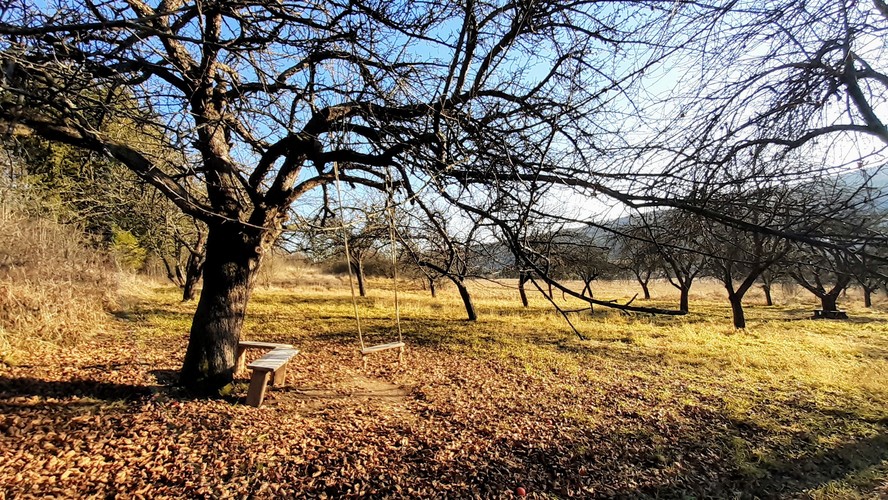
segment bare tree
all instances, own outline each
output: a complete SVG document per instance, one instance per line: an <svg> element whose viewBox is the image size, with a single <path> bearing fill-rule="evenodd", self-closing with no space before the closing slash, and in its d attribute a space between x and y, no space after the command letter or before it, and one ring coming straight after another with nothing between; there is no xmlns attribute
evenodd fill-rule
<svg viewBox="0 0 888 500"><path fill-rule="evenodd" d="M416 202L421 209L421 213L411 218L414 225L410 233L400 232L399 239L417 265L450 280L456 287L464 306L468 321L477 321L477 312L467 285L467 279L477 274L478 258L481 254L479 237L482 227L481 219L477 218L460 221L454 221L444 212L436 209L422 202Z"/></svg>
<svg viewBox="0 0 888 500"><path fill-rule="evenodd" d="M163 193L183 211L208 224L204 285L193 321L180 381L194 391L214 391L232 380L235 350L245 312L263 257L285 229L289 209L334 180L332 165L339 163L344 183L385 190L385 166L395 171L394 187L414 194L412 183L430 179L493 182L483 170L466 168L472 156L482 156L481 144L506 144L510 135L554 130L569 140L582 141L606 90L624 88L642 69L613 67L614 53L622 45L662 52L667 43L659 20L671 13L671 4L626 6L633 12L594 2L511 1L500 4L443 2L392 4L372 2L162 1L155 6L138 0L97 3L84 0L37 5L17 0L0 11L0 57L2 61L0 116L5 131L18 135L34 134L112 156ZM121 134L104 126L113 114L116 123L147 131L152 141L126 141Z"/></svg>
<svg viewBox="0 0 888 500"><path fill-rule="evenodd" d="M848 286L853 279L852 264L848 255L843 252L833 251L817 248L804 248L797 250L791 259L795 262L789 274L798 284L816 296L821 302L821 310L827 314L837 311L837 301L839 296Z"/></svg>
<svg viewBox="0 0 888 500"><path fill-rule="evenodd" d="M765 271L785 256L790 251L790 242L785 239L753 231L744 231L720 224L707 225L705 235L699 240L708 258L709 266L714 276L721 281L726 290L731 307L734 327L740 329L747 327L742 303L744 296ZM744 218L770 225L788 224L782 205L784 194L779 188L767 189L762 188L754 192L738 194L733 200L721 200L722 203L729 204L737 211L745 211Z"/></svg>
<svg viewBox="0 0 888 500"><path fill-rule="evenodd" d="M366 281L365 264L367 260L377 255L389 237L389 222L384 203L369 203L338 209L336 217L328 217L324 219L321 226L311 226L307 231L308 235L306 251L317 258L324 259L342 258L347 251L348 271L356 278L359 296L366 297Z"/></svg>
<svg viewBox="0 0 888 500"><path fill-rule="evenodd" d="M641 286L644 300L650 300L651 296L649 288L650 281L662 267L662 256L657 242L652 239L651 228L644 220L635 217L630 219L627 226L615 228L615 233L611 239L613 245L616 249L616 261L619 268L630 273Z"/></svg>
<svg viewBox="0 0 888 500"><path fill-rule="evenodd" d="M433 194L477 218L491 214L485 200L453 195L458 191L508 191L531 182L560 186L579 196L608 196L636 207L667 205L693 211L737 227L758 225L674 192L688 193L689 172L725 156L724 136L713 133L727 116L746 117L751 113L731 113L747 89L766 80L747 81L728 101L703 99L705 121L706 127L669 124L671 130L703 131L671 141L672 133L642 135L634 129L649 117L632 91L658 64L682 52L707 55L712 38L763 25L786 39L802 29L802 40L837 39L820 35L819 27L846 27L844 41L859 28L878 33L871 15L861 20L859 4L841 3L841 10L811 11L806 2L786 2L798 21L786 27L768 4L759 24L744 22L722 31L723 24L757 15L756 8L731 9L734 3L623 2L532 0L400 3L368 2L162 0L154 6L141 0L53 0L41 3L13 0L0 11L0 126L15 136L36 135L111 156L168 197L179 209L207 224L204 284L192 324L180 381L195 391L212 392L232 381L235 352L246 310L263 258L285 230L290 211L309 212L327 198L310 196L331 183L338 164L343 182L358 189L396 189L410 199ZM866 121L839 127L840 132L882 135L880 126L854 96L864 80L875 86L884 82L869 70L885 59L849 56L862 53L858 43L827 51L829 62L852 61L851 69L816 82L839 81L853 103L853 119ZM669 154L669 171L652 173L648 154L619 166L610 153L634 145ZM523 266L550 286L566 290L543 275L538 252L522 243L522 233L507 236L513 248L522 248ZM555 143L536 156L511 147L520 143ZM745 127L729 126L729 137L754 137ZM122 130L140 129L145 137L134 141ZM802 78L787 78L789 91L806 83ZM807 45L798 54L820 53ZM748 39L765 40L761 29ZM772 112L755 123L765 125ZM779 145L784 133L774 129Z"/></svg>
<svg viewBox="0 0 888 500"><path fill-rule="evenodd" d="M158 254L164 265L168 279L181 288L183 292L183 302L188 302L194 300L197 286L203 273L207 232L203 224L199 221L186 216L187 221L168 221L168 225L164 229L167 238L157 240L152 250Z"/></svg>
<svg viewBox="0 0 888 500"><path fill-rule="evenodd" d="M679 310L688 312L690 291L694 281L710 266L707 251L703 244L710 222L698 215L677 210L667 210L645 216L645 220L650 236L660 255L663 272L670 284L679 291Z"/></svg>

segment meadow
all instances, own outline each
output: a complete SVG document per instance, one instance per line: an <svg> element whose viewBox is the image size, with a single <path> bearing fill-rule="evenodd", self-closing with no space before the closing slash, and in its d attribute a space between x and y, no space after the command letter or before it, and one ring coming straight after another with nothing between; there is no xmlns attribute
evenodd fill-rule
<svg viewBox="0 0 888 500"><path fill-rule="evenodd" d="M48 496L195 497L513 497L520 486L532 498L600 497L699 498L876 498L888 494L888 315L885 302L864 310L852 292L845 300L851 320L809 320L814 301L792 288L777 291L773 308L749 299L747 330L732 330L727 306L716 284L702 282L692 292L692 313L683 317L627 315L601 308L569 315L586 340L580 340L540 294L531 294L530 308L522 308L512 282L472 282L481 319L465 322L456 289L444 287L435 300L414 283L399 283L406 359L399 367L392 352L373 354L366 371L362 368L347 282L341 278L294 270L267 277L252 298L244 338L293 343L301 350L286 385L272 388L263 408L245 406L246 378L218 399L193 399L175 388L175 373L182 361L193 304L182 304L176 288L134 279L123 283L111 316L72 343L23 343L41 348L18 350L0 366L0 489L9 498ZM368 297L358 300L369 344L395 340L393 295L389 281L371 280ZM596 296L626 300L636 293L630 282L610 282L597 285ZM670 307L676 299L667 283L657 283L650 304ZM567 309L579 306L556 297Z"/></svg>

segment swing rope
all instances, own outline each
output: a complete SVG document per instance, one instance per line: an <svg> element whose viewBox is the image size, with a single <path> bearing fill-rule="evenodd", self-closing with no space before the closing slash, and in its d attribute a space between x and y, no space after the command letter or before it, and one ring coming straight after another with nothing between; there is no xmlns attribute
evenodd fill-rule
<svg viewBox="0 0 888 500"><path fill-rule="evenodd" d="M403 337L401 325L399 299L397 259L395 229L395 206L393 198L393 189L392 180L389 168L387 166L386 171L388 198L387 199L389 222L389 231L391 243L391 253L395 312L396 327L397 329L399 342L403 343Z"/></svg>
<svg viewBox="0 0 888 500"><path fill-rule="evenodd" d="M349 278L349 282L353 308L361 348L362 352L365 348L355 289L354 279L351 262L347 229L343 219L341 222L341 228L344 245L345 257ZM344 207L338 167L338 162L333 162L333 167L341 218L344 214Z"/></svg>

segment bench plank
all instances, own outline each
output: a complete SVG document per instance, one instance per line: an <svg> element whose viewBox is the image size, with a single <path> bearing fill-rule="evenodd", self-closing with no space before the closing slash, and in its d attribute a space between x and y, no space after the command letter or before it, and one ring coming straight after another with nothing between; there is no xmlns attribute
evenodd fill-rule
<svg viewBox="0 0 888 500"><path fill-rule="evenodd" d="M280 348L293 348L293 345L289 344L254 341L239 341L238 345L242 348L252 348L256 349L263 348L271 349Z"/></svg>
<svg viewBox="0 0 888 500"><path fill-rule="evenodd" d="M239 341L236 354L236 359L235 374L238 375L245 371L246 351L249 349L264 349L287 348L293 348L293 345L289 344L284 344L256 341Z"/></svg>
<svg viewBox="0 0 888 500"><path fill-rule="evenodd" d="M283 366L300 351L294 348L276 348L264 355L264 356L249 364L248 368L255 371L263 371L272 372L278 370Z"/></svg>

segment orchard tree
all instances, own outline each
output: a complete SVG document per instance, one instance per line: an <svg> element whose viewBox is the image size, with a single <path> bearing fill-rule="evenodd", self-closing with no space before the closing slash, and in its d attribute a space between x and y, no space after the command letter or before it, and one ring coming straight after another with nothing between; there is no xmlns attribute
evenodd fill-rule
<svg viewBox="0 0 888 500"><path fill-rule="evenodd" d="M709 255L705 242L708 229L712 223L700 215L673 209L646 215L643 219L649 235L659 254L661 267L669 283L679 291L679 310L688 312L690 291L694 282L709 266Z"/></svg>
<svg viewBox="0 0 888 500"><path fill-rule="evenodd" d="M788 273L794 281L818 298L821 303L821 310L826 313L837 311L837 301L839 296L849 285L853 278L853 263L848 253L820 248L798 248L791 258L794 263Z"/></svg>
<svg viewBox="0 0 888 500"><path fill-rule="evenodd" d="M700 240L700 249L708 256L709 270L715 278L721 281L725 288L731 308L734 328L741 329L747 327L742 303L745 295L759 279L763 273L785 257L791 248L791 242L783 238L768 235L758 231L746 231L722 224L708 224ZM762 186L752 191L739 191L729 198L715 197L710 201L728 206L745 220L764 226L779 228L783 232L793 231L797 224L796 209L802 208L787 201L789 197L782 186Z"/></svg>
<svg viewBox="0 0 888 500"><path fill-rule="evenodd" d="M325 259L341 258L347 252L349 271L356 280L360 297L366 297L366 285L365 262L376 255L389 237L389 221L384 204L376 204L368 202L351 207L338 207L333 217L324 218L320 226L313 226L308 229L308 246L305 250L316 258Z"/></svg>
<svg viewBox="0 0 888 500"><path fill-rule="evenodd" d="M440 276L448 279L455 285L463 303L468 321L476 321L478 317L476 309L467 285L467 279L478 275L482 247L479 243L479 234L484 231L480 216L472 219L454 221L452 215L421 201L417 201L418 213L405 215L408 220L407 229L399 228L398 238L416 265L426 271L426 276ZM434 286L433 280L429 278L430 286Z"/></svg>
<svg viewBox="0 0 888 500"><path fill-rule="evenodd" d="M220 0L51 0L44 2L13 0L0 9L0 120L3 132L18 136L34 135L113 157L207 227L204 285L195 311L180 381L194 391L213 392L232 381L235 353L246 309L262 260L284 231L291 212L310 213L326 197L313 195L334 181L333 165L338 165L343 183L357 189L398 190L409 200L432 194L475 216L491 216L484 199L454 196L458 190L507 191L530 182L559 185L576 198L604 195L637 207L667 205L694 211L735 226L756 225L715 207L700 208L693 199L668 191L674 187L687 193L688 169L719 170L714 158L737 149L713 130L726 130L730 139L758 136L732 124L719 129L727 117L761 116L760 110L732 113L748 88L774 89L770 79L747 81L725 101L711 78L703 90L717 98L690 100L707 109L642 109L639 97L663 92L634 92L665 62L683 52L708 56L711 41L719 41L721 54L705 61L721 75L737 75L735 55L772 37L797 51L774 55L777 63L813 68L816 89L828 89L836 81L853 103L853 123L838 132L879 135L883 129L855 96L883 84L878 68L884 58L866 58L866 36L880 33L882 20L855 2L786 2L796 22L784 24L780 7L724 4L532 0L416 2ZM790 66L785 89L802 95L785 108L792 117L808 112L822 118L831 114L806 105L832 93L811 91ZM636 155L634 161L618 162L612 152L637 144L655 153L672 155L665 170L652 172L651 154ZM511 149L514 144L549 141L558 146L531 158ZM635 130L653 116L675 116L666 133ZM526 247L521 259L533 275L558 288L538 267L538 253ZM838 49L822 52L808 42L838 40ZM764 130L775 113L765 113L754 125ZM507 238L516 249L523 245L519 233ZM797 30L802 47L789 42ZM838 39L828 29L844 28Z"/></svg>
<svg viewBox="0 0 888 500"><path fill-rule="evenodd" d="M343 183L385 190L385 167L394 169L393 188L414 194L412 184L432 177L441 182L492 182L480 159L494 139L502 152L511 135L554 132L579 147L585 142L597 112L607 106L606 91L627 88L644 65L613 66L616 54L629 49L652 56L652 65L670 49L667 23L673 4L626 3L623 8L592 1L425 2L421 3L183 0L52 1L40 4L15 0L0 12L0 118L6 132L19 136L31 134L111 156L168 197L181 210L207 224L204 284L196 309L181 373L181 383L198 392L213 392L232 381L235 353L247 305L263 258L284 230L290 209L317 199L305 196L333 182L333 165L338 162ZM102 127L110 119L151 137L139 142Z"/></svg>
<svg viewBox="0 0 888 500"><path fill-rule="evenodd" d="M657 273L661 269L663 260L660 254L660 248L654 238L650 227L644 220L637 217L631 217L626 227L614 228L614 234L611 241L616 250L616 265L621 269L630 273L636 280L642 289L644 300L650 300L651 296L649 288L650 281Z"/></svg>

